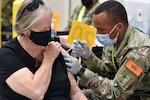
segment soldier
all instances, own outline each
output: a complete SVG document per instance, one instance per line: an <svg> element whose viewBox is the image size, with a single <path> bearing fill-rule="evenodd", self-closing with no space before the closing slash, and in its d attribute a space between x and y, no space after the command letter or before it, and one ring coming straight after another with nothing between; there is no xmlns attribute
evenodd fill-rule
<svg viewBox="0 0 150 100"><path fill-rule="evenodd" d="M88 25L93 26L92 18L95 10L98 6L99 4L99 0L81 0L82 4L78 6L76 6L72 13L67 22L67 24L64 29L63 31L70 31L73 21L76 20L80 22L84 23ZM66 48L69 48L70 46L71 45L67 43L67 40L68 36L64 35L60 35L62 36L59 36L61 44Z"/></svg>
<svg viewBox="0 0 150 100"><path fill-rule="evenodd" d="M14 0L2 0L2 28L11 27L12 23L12 4Z"/></svg>
<svg viewBox="0 0 150 100"><path fill-rule="evenodd" d="M129 25L126 11L122 4L116 1L112 0L103 3L97 8L93 17L93 21L94 25L97 29L97 38L104 46L101 59L97 58L94 54L89 48L87 43L84 41L80 41L78 40L74 42L74 48L72 49L72 53L74 53L78 55L82 58L82 61L86 64L87 68L81 67L82 68L77 68L75 69L73 64L69 66L68 70L69 70L75 74L79 71L79 73L81 77L81 83L90 88L98 94L102 100L108 99L115 100L149 100L150 98L150 79L149 81L150 75L150 37L148 36L138 29L130 25ZM65 60L67 58L72 58L72 56L65 56ZM93 97L94 93L92 96Z"/></svg>
<svg viewBox="0 0 150 100"><path fill-rule="evenodd" d="M70 16L68 20L67 25L64 30L65 31L69 31L74 20L77 20L84 23L88 25L93 25L92 21L92 17L95 10L99 3L98 0L81 0L82 4L81 5L76 7L73 12L71 16Z"/></svg>

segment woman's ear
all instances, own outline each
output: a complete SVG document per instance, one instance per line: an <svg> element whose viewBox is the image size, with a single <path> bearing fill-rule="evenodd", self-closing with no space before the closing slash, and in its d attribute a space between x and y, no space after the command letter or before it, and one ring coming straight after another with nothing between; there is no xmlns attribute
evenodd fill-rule
<svg viewBox="0 0 150 100"><path fill-rule="evenodd" d="M29 30L26 30L22 33L25 35L29 37L31 33L32 32L28 29Z"/></svg>

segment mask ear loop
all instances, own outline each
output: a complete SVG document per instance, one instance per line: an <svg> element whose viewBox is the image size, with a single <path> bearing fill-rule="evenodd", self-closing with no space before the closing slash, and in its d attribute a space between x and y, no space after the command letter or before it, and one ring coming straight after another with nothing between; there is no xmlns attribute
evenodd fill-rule
<svg viewBox="0 0 150 100"><path fill-rule="evenodd" d="M116 36L117 39L119 35L119 31Z"/></svg>
<svg viewBox="0 0 150 100"><path fill-rule="evenodd" d="M112 33L118 24L117 23L109 33L109 35Z"/></svg>

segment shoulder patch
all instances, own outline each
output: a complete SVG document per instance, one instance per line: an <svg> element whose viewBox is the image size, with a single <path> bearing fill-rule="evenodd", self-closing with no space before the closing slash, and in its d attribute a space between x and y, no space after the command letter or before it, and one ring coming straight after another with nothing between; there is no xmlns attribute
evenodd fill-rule
<svg viewBox="0 0 150 100"><path fill-rule="evenodd" d="M133 73L137 76L141 76L139 75L143 72L143 68L134 62L133 60L129 59L126 63L125 65L126 67L127 68Z"/></svg>

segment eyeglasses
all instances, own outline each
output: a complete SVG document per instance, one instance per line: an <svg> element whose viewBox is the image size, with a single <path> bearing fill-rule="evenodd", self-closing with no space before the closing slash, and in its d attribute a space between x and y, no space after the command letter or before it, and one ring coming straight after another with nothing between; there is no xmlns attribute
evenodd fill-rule
<svg viewBox="0 0 150 100"><path fill-rule="evenodd" d="M41 0L34 0L26 6L23 10L18 18L18 21L22 16L22 15L25 11L26 10L30 11L34 11L38 8L40 4L43 5L45 5L43 1Z"/></svg>

